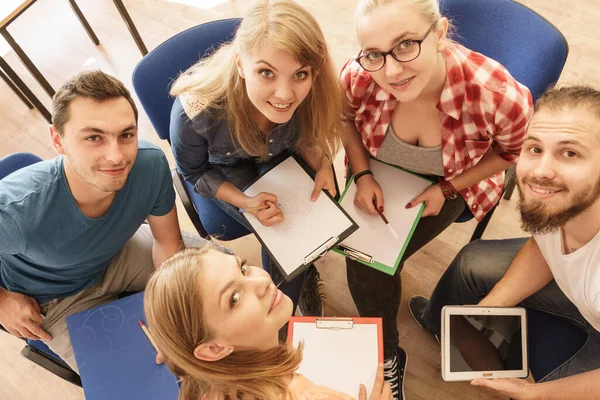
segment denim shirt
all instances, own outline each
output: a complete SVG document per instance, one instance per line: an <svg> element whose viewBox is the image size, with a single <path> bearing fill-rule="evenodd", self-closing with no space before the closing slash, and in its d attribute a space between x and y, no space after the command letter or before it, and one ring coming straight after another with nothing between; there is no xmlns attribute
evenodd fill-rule
<svg viewBox="0 0 600 400"><path fill-rule="evenodd" d="M245 173L249 169L255 170L262 164L257 158L245 152L238 143L232 142L228 120L214 119L202 104L193 100L188 94L176 98L171 111L170 130L171 144L175 159L178 172L183 176L186 181L193 185L196 192L206 198L214 198L219 186L228 180L241 190L246 184L250 183L246 177L254 175ZM267 162L287 149L293 151L298 139L298 127L296 113L286 124L277 124L265 138L269 149Z"/></svg>

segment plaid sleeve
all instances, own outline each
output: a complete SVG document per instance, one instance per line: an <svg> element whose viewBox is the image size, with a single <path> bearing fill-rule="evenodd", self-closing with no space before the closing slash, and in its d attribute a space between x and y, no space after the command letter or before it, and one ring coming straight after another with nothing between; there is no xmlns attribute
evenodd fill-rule
<svg viewBox="0 0 600 400"><path fill-rule="evenodd" d="M495 119L496 131L493 138L494 140L493 148L496 153L506 160L516 163L518 159L525 137L526 133L527 124L533 113L533 108L532 97L528 89L511 78L506 81L506 87L502 97L500 95L496 110Z"/></svg>

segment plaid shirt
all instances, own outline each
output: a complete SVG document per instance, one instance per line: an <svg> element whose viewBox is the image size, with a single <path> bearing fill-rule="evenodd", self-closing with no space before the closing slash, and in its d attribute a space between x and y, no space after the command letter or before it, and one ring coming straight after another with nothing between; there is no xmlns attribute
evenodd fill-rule
<svg viewBox="0 0 600 400"><path fill-rule="evenodd" d="M444 53L448 75L437 107L441 114L441 124L443 159L445 178L449 180L475 166L490 147L505 160L516 163L525 137L527 123L533 112L532 98L528 89L516 81L502 65L491 59L457 44L450 44ZM357 62L351 59L342 67L341 80L347 96L352 105L355 125L362 137L363 143L372 156L376 157L392 118L392 114L397 102L393 95L387 92L374 81L369 72L363 70ZM459 192L476 219L481 220L500 199L504 182L504 173L499 173Z"/></svg>

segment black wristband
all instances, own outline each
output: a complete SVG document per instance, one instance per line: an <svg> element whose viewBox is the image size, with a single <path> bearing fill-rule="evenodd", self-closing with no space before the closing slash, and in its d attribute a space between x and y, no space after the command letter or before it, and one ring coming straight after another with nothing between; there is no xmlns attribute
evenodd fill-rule
<svg viewBox="0 0 600 400"><path fill-rule="evenodd" d="M368 170L364 170L356 174L354 178L354 182L356 183L359 178L365 175L372 175L373 177L373 173L371 170L367 169Z"/></svg>

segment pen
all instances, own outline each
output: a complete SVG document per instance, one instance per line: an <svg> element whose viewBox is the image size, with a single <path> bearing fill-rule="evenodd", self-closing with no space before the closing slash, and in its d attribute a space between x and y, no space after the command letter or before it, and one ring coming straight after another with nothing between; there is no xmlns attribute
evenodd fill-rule
<svg viewBox="0 0 600 400"><path fill-rule="evenodd" d="M152 336L145 325L141 320L139 320L139 324L141 328L149 340L156 351L158 352L158 349L156 344L154 341Z"/></svg>
<svg viewBox="0 0 600 400"><path fill-rule="evenodd" d="M243 213L253 211L259 211L264 210L269 208L271 206L266 205L263 205L255 207L240 208L238 212ZM282 205L280 204L276 205L278 206L278 207Z"/></svg>
<svg viewBox="0 0 600 400"><path fill-rule="evenodd" d="M375 208L382 219L383 221L389 229L392 235L396 238L398 238L398 236L381 210L377 207L376 201L377 200L373 199L373 203L375 207Z"/></svg>

